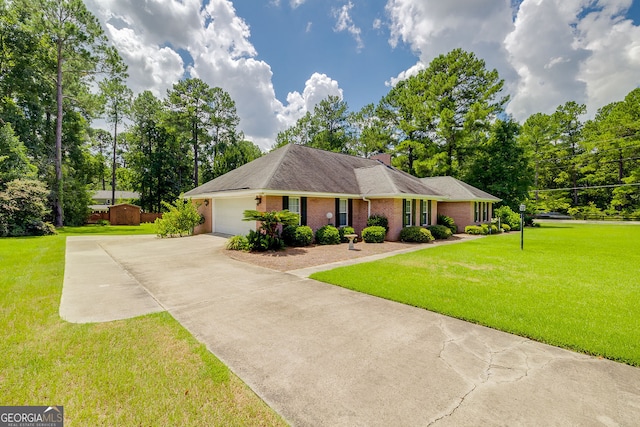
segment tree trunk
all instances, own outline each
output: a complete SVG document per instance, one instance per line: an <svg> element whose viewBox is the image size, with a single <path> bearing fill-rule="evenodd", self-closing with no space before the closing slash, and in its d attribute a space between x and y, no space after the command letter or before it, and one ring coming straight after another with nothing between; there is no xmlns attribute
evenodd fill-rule
<svg viewBox="0 0 640 427"><path fill-rule="evenodd" d="M117 138L117 126L118 120L116 112L116 117L114 123L114 134L113 147L112 170L112 179L111 181L112 193L111 206L115 205L115 201L116 179L116 160Z"/></svg>
<svg viewBox="0 0 640 427"><path fill-rule="evenodd" d="M55 151L55 168L56 180L54 192L54 223L56 227L62 227L64 221L63 198L63 191L62 154L62 131L63 109L63 94L62 79L63 75L62 70L63 63L62 50L63 44L62 40L58 40L57 45L57 67L56 90L57 113L56 120Z"/></svg>

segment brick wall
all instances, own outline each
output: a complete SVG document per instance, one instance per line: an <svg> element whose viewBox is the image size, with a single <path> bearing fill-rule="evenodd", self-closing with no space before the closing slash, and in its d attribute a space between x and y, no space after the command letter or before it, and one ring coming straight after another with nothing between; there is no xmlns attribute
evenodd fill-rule
<svg viewBox="0 0 640 427"><path fill-rule="evenodd" d="M198 213L204 216L205 220L203 224L197 225L194 229L194 234L203 234L212 232L212 210L213 204L208 198L208 205L206 205L204 199L192 199L192 203L198 205Z"/></svg>
<svg viewBox="0 0 640 427"><path fill-rule="evenodd" d="M335 210L335 198L315 198L309 197L307 200L307 224L314 232L321 227L329 223L335 226L337 217ZM333 216L330 221L326 218L326 213L331 212Z"/></svg>
<svg viewBox="0 0 640 427"><path fill-rule="evenodd" d="M457 226L458 232L464 232L465 226L474 224L474 202L440 202L438 205L438 214L445 215L453 218Z"/></svg>
<svg viewBox="0 0 640 427"><path fill-rule="evenodd" d="M385 239L392 241L397 241L399 238L400 232L403 226L402 221L402 199L373 199L371 202L371 214L385 215L389 221L389 230Z"/></svg>

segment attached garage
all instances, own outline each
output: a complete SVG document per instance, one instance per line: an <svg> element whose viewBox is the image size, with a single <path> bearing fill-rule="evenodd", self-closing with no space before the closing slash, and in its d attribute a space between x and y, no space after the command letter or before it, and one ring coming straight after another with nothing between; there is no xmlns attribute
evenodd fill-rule
<svg viewBox="0 0 640 427"><path fill-rule="evenodd" d="M234 235L246 235L250 230L255 228L255 222L242 221L244 216L243 214L245 210L256 210L256 202L254 197L245 197L239 198L213 199L213 232Z"/></svg>

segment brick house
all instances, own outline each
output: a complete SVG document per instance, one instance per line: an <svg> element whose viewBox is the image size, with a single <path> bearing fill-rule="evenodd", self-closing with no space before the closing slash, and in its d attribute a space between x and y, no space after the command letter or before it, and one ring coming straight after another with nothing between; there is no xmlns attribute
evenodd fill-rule
<svg viewBox="0 0 640 427"><path fill-rule="evenodd" d="M187 192L184 196L199 204L199 209L206 221L196 229L196 233L247 234L250 229L255 229L256 224L242 221L244 210L269 211L287 209L300 215L300 223L311 227L314 231L324 225L352 226L359 235L371 214L381 214L389 219L388 240L398 240L401 229L409 225L431 225L436 223L438 213L442 213L441 204L460 219L459 228L472 224L474 203L486 203L486 207L490 212L492 203L500 200L492 196L466 200L453 199L438 187L449 188L450 181L443 182L420 179L390 166L390 155L381 155L365 158L325 151L300 145L289 144ZM475 188L458 181L466 187Z"/></svg>

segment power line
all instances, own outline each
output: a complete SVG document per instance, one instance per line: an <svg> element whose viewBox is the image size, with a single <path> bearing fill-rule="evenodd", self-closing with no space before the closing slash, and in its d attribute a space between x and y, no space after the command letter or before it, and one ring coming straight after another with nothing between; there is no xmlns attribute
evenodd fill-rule
<svg viewBox="0 0 640 427"><path fill-rule="evenodd" d="M604 185L590 186L572 187L553 189L535 189L529 190L530 193L543 192L564 191L581 190L590 189L613 188L628 186L640 186L640 182L636 183L626 184L614 184Z"/></svg>

